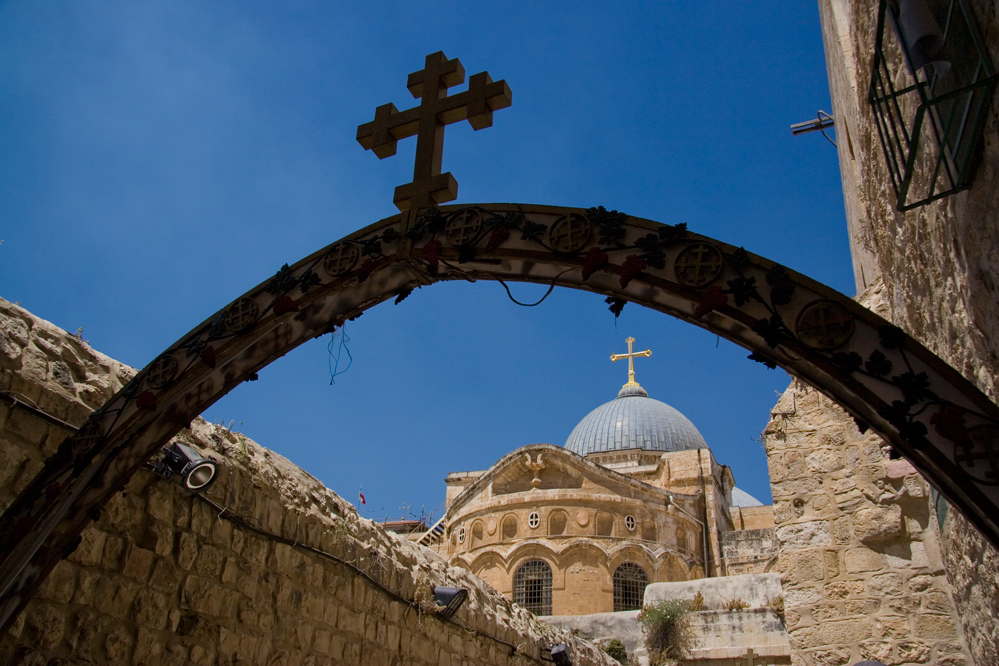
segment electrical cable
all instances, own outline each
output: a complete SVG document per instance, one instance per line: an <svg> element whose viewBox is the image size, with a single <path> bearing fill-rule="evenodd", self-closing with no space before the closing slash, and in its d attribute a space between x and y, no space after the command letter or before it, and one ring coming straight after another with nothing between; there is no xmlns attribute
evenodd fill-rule
<svg viewBox="0 0 999 666"><path fill-rule="evenodd" d="M42 420L71 434L77 433L80 429L44 411L38 407L18 399L11 395L5 391L0 391L0 402L6 403L12 407L16 408L31 414ZM27 399L23 394L17 394Z"/></svg>
<svg viewBox="0 0 999 666"><path fill-rule="evenodd" d="M244 517L198 493L190 493L193 497L209 506L216 511L219 519L223 517L228 521L242 528L269 539L313 554L346 567L362 577L373 586L394 600L419 610L419 606L415 601L407 599L389 588L357 566L330 553L279 535L256 525L249 519ZM452 618L445 618L436 614L426 613L429 617L433 617L445 624L453 624L480 637L486 638L511 649L511 656L519 652L516 645L464 624ZM543 665L544 662L520 651L521 656Z"/></svg>
<svg viewBox="0 0 999 666"><path fill-rule="evenodd" d="M492 277L501 284L505 290L510 300L516 304L525 307L534 307L540 305L553 291L560 276L574 269L570 268L558 273L553 279L547 291L541 299L534 303L523 303L514 298L509 288L504 280L494 275Z"/></svg>
<svg viewBox="0 0 999 666"><path fill-rule="evenodd" d="M331 385L335 385L335 377L343 374L352 366L352 356L346 344L351 341L345 330L346 322L341 325L340 343L335 358L335 363L330 364ZM341 356L345 350L349 358L347 366L342 371L338 371L338 368ZM333 344L336 338L334 334L328 346L329 359L333 359Z"/></svg>

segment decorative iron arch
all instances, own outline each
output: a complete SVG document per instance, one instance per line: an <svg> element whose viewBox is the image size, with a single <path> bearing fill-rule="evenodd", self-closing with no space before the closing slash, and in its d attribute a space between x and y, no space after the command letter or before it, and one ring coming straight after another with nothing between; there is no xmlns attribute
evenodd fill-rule
<svg viewBox="0 0 999 666"><path fill-rule="evenodd" d="M142 464L207 407L280 356L390 298L402 300L416 288L447 280L523 281L583 289L606 295L613 311L632 301L699 326L751 350L751 359L782 368L819 389L854 415L862 429L872 428L905 456L997 546L999 537L999 408L965 378L900 330L843 295L771 261L687 230L684 224L666 225L599 208L581 209L531 205L485 204L407 211L364 228L288 267L227 305L157 357L90 418L78 433L66 439L33 481L0 518L0 625L6 628L62 556L74 546L90 515L116 492Z"/></svg>

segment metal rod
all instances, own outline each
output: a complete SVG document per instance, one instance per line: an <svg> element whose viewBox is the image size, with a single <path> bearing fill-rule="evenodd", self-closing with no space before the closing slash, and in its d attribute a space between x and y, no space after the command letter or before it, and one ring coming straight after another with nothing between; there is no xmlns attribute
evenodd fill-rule
<svg viewBox="0 0 999 666"><path fill-rule="evenodd" d="M13 407L27 412L45 421L51 425L58 427L71 434L77 433L79 428L59 419L36 407L20 400L4 392L0 391L0 402L4 402Z"/></svg>
<svg viewBox="0 0 999 666"><path fill-rule="evenodd" d="M814 119L800 123L794 124L790 127L792 135L796 136L816 131L820 131L834 126L835 122L833 118L820 110L818 117ZM827 117L822 117L824 115Z"/></svg>

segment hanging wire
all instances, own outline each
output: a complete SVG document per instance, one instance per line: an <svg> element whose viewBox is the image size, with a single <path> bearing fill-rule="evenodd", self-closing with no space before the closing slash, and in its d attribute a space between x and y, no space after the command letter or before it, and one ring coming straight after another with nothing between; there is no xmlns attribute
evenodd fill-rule
<svg viewBox="0 0 999 666"><path fill-rule="evenodd" d="M352 364L352 356L346 344L351 341L345 330L346 321L341 327L341 331L338 348L334 356L333 346L337 339L335 333L328 345L328 351L331 377L330 384L334 386L336 377L343 374L349 369ZM338 370L343 351L347 353L348 360L347 366L342 370Z"/></svg>
<svg viewBox="0 0 999 666"><path fill-rule="evenodd" d="M534 303L522 303L512 296L511 291L504 280L501 279L497 276L493 276L501 285L505 289L508 296L511 301L518 305L526 307L534 307L539 305L546 300L548 296L552 293L557 283L558 278L567 272L574 270L570 268L558 273L553 279L547 291L541 299Z"/></svg>

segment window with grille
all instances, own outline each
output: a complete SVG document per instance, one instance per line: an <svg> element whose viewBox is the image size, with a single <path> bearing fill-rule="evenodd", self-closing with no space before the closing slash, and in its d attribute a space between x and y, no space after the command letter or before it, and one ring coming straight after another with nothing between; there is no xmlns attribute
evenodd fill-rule
<svg viewBox="0 0 999 666"><path fill-rule="evenodd" d="M644 591L649 582L648 575L639 565L632 563L623 563L615 571L613 577L614 611L638 610L642 608Z"/></svg>
<svg viewBox="0 0 999 666"><path fill-rule="evenodd" d="M552 615L552 572L548 564L540 560L529 560L520 566L516 571L514 577L514 602L536 615Z"/></svg>

